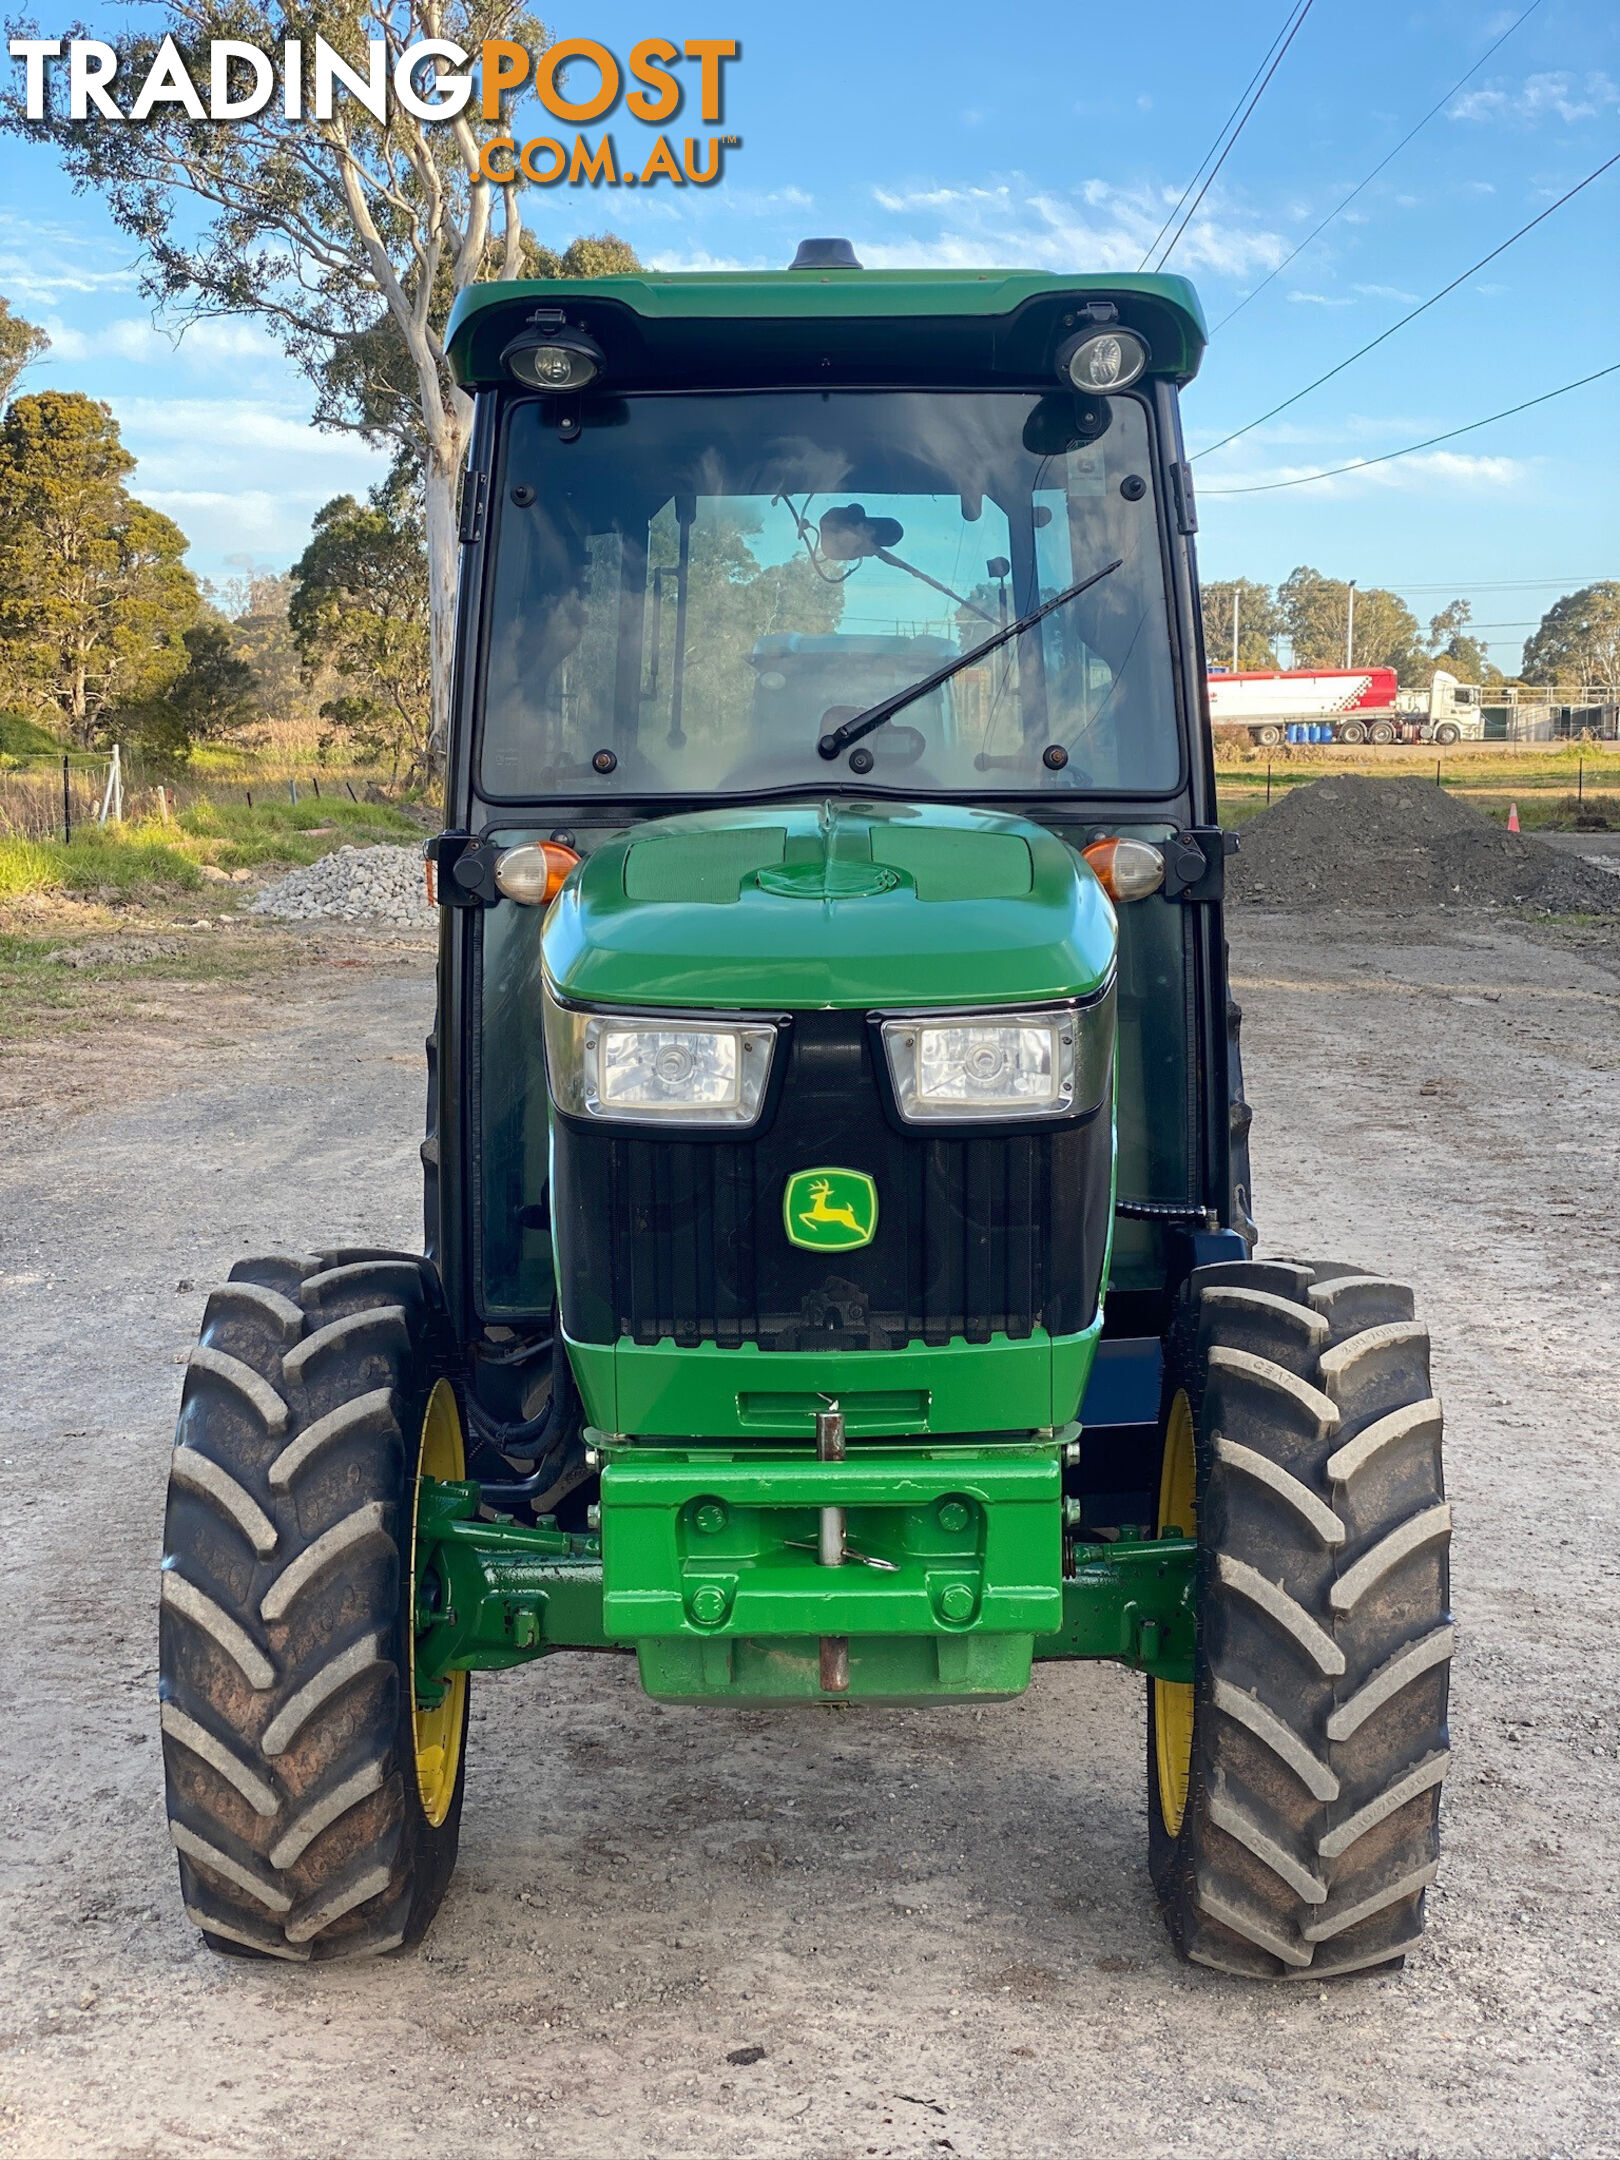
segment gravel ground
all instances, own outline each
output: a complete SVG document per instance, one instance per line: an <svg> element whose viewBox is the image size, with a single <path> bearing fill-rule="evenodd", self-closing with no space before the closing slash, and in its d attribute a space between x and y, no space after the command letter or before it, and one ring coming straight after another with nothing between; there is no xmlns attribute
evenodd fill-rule
<svg viewBox="0 0 1620 2160"><path fill-rule="evenodd" d="M371 845L343 846L265 888L249 904L249 912L295 921L329 918L352 922L382 921L413 929L433 922L434 912L427 903L421 848Z"/></svg>
<svg viewBox="0 0 1620 2160"><path fill-rule="evenodd" d="M52 1061L36 1057L40 1108L0 1154L0 1399L7 1403L0 1514L8 1539L0 1609L12 1766L0 1805L0 2152L148 2160L225 2156L805 2160L1217 2155L1249 2160L1615 2160L1620 2153L1615 1625L1620 1616L1613 1337L1620 1282L1614 1202L1620 953L1475 917L1430 929L1243 910L1236 923L1266 1248L1361 1255L1419 1279L1449 1413L1460 1643L1445 1855L1426 1946L1399 1975L1259 1989L1173 1962L1146 1883L1140 1683L1108 1667L1045 1668L1023 1703L975 1712L700 1714L650 1706L620 1663L569 1656L479 1684L461 1870L423 1952L367 1968L294 1970L212 1959L182 1919L161 1813L154 1694L155 1591L163 1477L181 1371L209 1283L249 1248L412 1239L429 958L372 942L233 1008L229 1033L175 1029L163 1061L61 1067L78 1115L58 1110Z"/></svg>

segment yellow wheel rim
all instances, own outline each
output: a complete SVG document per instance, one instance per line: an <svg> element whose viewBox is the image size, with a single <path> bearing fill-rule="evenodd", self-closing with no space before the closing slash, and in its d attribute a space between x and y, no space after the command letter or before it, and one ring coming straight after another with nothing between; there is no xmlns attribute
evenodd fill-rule
<svg viewBox="0 0 1620 2160"><path fill-rule="evenodd" d="M1187 1804L1191 1768L1194 1713L1194 1688L1189 1684L1153 1680L1153 1723L1159 1808L1166 1829L1172 1837L1179 1834ZM1191 1407L1185 1390L1179 1390L1173 1400L1168 1421L1161 1474L1157 1526L1160 1532L1174 1525L1185 1536L1196 1535L1196 1461Z"/></svg>
<svg viewBox="0 0 1620 2160"><path fill-rule="evenodd" d="M442 1379L433 1387L424 1416L418 1466L418 1481L413 1490L409 1623L411 1695L416 1773L422 1808L431 1826L441 1826L448 1815L456 1788L466 1723L468 1675L460 1670L447 1675L445 1693L437 1706L425 1710L417 1704L415 1682L415 1587L417 1572L417 1498L422 1477L455 1482L465 1477L465 1452L457 1407L451 1387Z"/></svg>

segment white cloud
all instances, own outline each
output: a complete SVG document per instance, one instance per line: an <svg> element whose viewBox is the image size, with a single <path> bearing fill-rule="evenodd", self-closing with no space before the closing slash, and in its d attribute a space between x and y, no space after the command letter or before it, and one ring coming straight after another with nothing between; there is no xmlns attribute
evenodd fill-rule
<svg viewBox="0 0 1620 2160"><path fill-rule="evenodd" d="M183 446L189 471L195 472L199 461L244 454L292 455L326 464L359 458L375 461L375 457L352 432L316 430L306 418L253 401L224 398L160 398L115 396L112 401L125 436L145 442ZM146 460L153 453L137 451Z"/></svg>
<svg viewBox="0 0 1620 2160"><path fill-rule="evenodd" d="M25 217L10 209L0 209L0 287L14 304L45 308L68 296L133 290L138 282L138 263L122 246L58 223Z"/></svg>
<svg viewBox="0 0 1620 2160"><path fill-rule="evenodd" d="M52 355L59 361L78 363L99 358L112 358L133 365L215 370L223 363L259 362L284 367L286 358L263 329L247 320L205 320L171 329L160 328L147 318L116 317L88 331L71 327L55 316L46 316L42 325L50 339Z"/></svg>
<svg viewBox="0 0 1620 2160"><path fill-rule="evenodd" d="M1449 109L1448 118L1468 122L1515 120L1529 125L1551 116L1567 124L1594 118L1620 104L1620 88L1603 70L1593 70L1580 77L1571 71L1549 71L1530 74L1517 89L1487 88L1466 93Z"/></svg>
<svg viewBox="0 0 1620 2160"><path fill-rule="evenodd" d="M0 249L0 285L12 301L21 306L51 306L71 295L92 296L103 292L132 291L137 282L137 271L132 265L98 270L86 265L56 262L47 267L42 259L46 252L22 254Z"/></svg>
<svg viewBox="0 0 1620 2160"><path fill-rule="evenodd" d="M1458 494L1497 495L1513 490L1531 476L1532 461L1434 450L1369 465L1315 481L1310 493L1314 500L1433 492L1438 486ZM1225 465L1218 469L1198 467L1200 489L1206 498L1236 491L1307 479L1322 470L1320 460L1309 463Z"/></svg>
<svg viewBox="0 0 1620 2160"><path fill-rule="evenodd" d="M744 258L717 256L702 250L654 251L648 258L649 267L659 272L730 272L779 268L781 264L763 256Z"/></svg>
<svg viewBox="0 0 1620 2160"><path fill-rule="evenodd" d="M1400 302L1414 303L1421 297L1416 293L1389 285L1364 283L1355 285L1356 293L1365 297L1387 299Z"/></svg>
<svg viewBox="0 0 1620 2160"><path fill-rule="evenodd" d="M110 398L125 443L138 462L130 483L133 492L175 520L186 535L194 568L217 575L229 556L247 550L283 566L303 551L315 510L341 492L361 495L382 477L389 459L351 434L315 430L301 413L249 398L126 396L116 392Z"/></svg>
<svg viewBox="0 0 1620 2160"><path fill-rule="evenodd" d="M871 237L859 251L872 267L981 267L1008 264L1057 271L1135 271L1176 203L1177 190L1125 189L1095 178L1064 191L1042 190L1020 173L986 183L873 188L872 201L889 218L908 220L909 232ZM1177 247L1170 266L1178 270L1204 270L1239 276L1277 267L1288 249L1282 236L1213 204L1197 213Z"/></svg>
<svg viewBox="0 0 1620 2160"><path fill-rule="evenodd" d="M1331 296L1304 290L1292 290L1286 295L1289 302L1297 304L1307 304L1330 308L1340 308L1354 306L1354 300L1350 297Z"/></svg>

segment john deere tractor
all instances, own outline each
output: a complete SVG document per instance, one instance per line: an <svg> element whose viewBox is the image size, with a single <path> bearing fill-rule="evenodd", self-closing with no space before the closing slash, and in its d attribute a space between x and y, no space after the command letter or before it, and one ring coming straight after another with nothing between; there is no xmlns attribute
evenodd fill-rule
<svg viewBox="0 0 1620 2160"><path fill-rule="evenodd" d="M1419 1938L1448 1749L1447 1514L1427 1339L1407 1288L1343 1261L1255 1259L1237 1010L1229 995L1189 470L1177 410L1206 342L1196 295L1178 277L863 271L845 242L807 242L791 271L483 284L460 299L448 342L477 414L466 476L446 826L427 850L441 924L437 1019L428 1043L425 1253L346 1249L242 1261L210 1299L183 1389L163 1560L161 1696L169 1812L186 1910L216 1950L311 1961L375 1954L418 1940L445 1892L458 1846L474 1675L569 1651L630 1659L657 1702L846 1712L1015 1698L1045 1660L1109 1659L1145 1675L1150 1874L1179 1954L1247 1978L1347 1973L1394 1963Z"/></svg>

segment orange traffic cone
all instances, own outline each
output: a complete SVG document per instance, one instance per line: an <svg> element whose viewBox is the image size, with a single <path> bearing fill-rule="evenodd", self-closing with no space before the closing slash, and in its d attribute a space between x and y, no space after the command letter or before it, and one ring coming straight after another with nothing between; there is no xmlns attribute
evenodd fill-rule
<svg viewBox="0 0 1620 2160"><path fill-rule="evenodd" d="M1510 808L1507 823L1507 830L1513 833L1519 833L1521 829L1518 811L1516 802L1510 804Z"/></svg>

